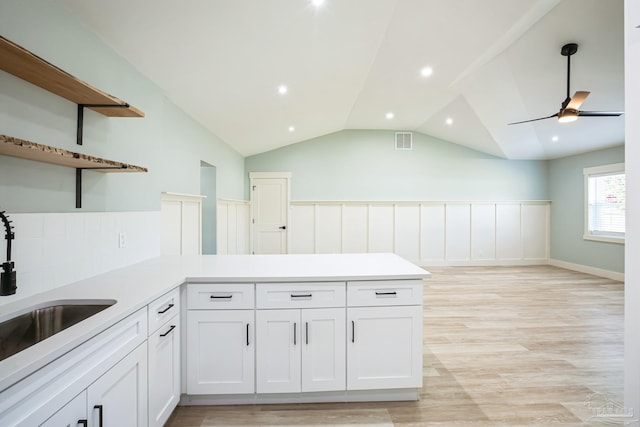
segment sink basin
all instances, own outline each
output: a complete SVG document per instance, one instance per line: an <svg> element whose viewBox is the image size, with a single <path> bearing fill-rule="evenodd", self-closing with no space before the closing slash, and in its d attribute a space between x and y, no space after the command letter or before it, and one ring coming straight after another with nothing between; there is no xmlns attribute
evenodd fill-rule
<svg viewBox="0 0 640 427"><path fill-rule="evenodd" d="M5 316L0 316L0 361L5 359L52 336L57 333L78 323L115 304L116 300L66 300L45 303Z"/></svg>

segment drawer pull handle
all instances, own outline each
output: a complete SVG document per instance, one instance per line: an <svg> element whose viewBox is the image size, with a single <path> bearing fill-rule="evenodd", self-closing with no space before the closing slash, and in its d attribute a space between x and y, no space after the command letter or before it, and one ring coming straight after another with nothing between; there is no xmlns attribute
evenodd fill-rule
<svg viewBox="0 0 640 427"><path fill-rule="evenodd" d="M103 405L95 405L93 410L98 409L99 413L99 422L98 427L103 427Z"/></svg>
<svg viewBox="0 0 640 427"><path fill-rule="evenodd" d="M174 305L175 304L171 303L163 310L161 310L157 312L159 314L163 314L170 310L170 309L174 307Z"/></svg>
<svg viewBox="0 0 640 427"><path fill-rule="evenodd" d="M312 294L310 293L308 294L291 294L291 298L312 298Z"/></svg>
<svg viewBox="0 0 640 427"><path fill-rule="evenodd" d="M210 298L211 299L232 299L233 297L233 295L225 295L219 296L215 295L211 295Z"/></svg>
<svg viewBox="0 0 640 427"><path fill-rule="evenodd" d="M355 343L355 321L352 320L352 337L351 342L354 343Z"/></svg>
<svg viewBox="0 0 640 427"><path fill-rule="evenodd" d="M84 427L87 427L88 420L78 420L77 423L77 425L80 425Z"/></svg>
<svg viewBox="0 0 640 427"><path fill-rule="evenodd" d="M165 333L161 334L160 333L160 337L165 337L169 334L174 330L176 326L175 325L171 325L170 327Z"/></svg>
<svg viewBox="0 0 640 427"><path fill-rule="evenodd" d="M396 291L386 292L380 292L376 291L375 294L377 296L396 296L397 294L397 292Z"/></svg>

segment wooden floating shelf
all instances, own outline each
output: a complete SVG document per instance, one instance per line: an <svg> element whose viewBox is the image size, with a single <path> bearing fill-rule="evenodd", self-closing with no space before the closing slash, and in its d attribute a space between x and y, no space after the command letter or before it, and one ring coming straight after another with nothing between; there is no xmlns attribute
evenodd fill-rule
<svg viewBox="0 0 640 427"><path fill-rule="evenodd" d="M15 157L63 166L79 169L110 173L116 172L120 173L127 172L148 172L147 168L99 158L62 149L32 142L0 134L0 154Z"/></svg>
<svg viewBox="0 0 640 427"><path fill-rule="evenodd" d="M144 113L138 109L117 98L102 91L75 77L20 46L0 36L0 69L5 71L44 89L79 105L85 105L89 108L108 117L144 117Z"/></svg>

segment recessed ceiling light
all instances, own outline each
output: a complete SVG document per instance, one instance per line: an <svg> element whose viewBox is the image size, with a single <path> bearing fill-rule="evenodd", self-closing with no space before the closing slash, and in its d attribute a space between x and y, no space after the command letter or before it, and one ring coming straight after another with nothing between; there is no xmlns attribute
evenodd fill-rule
<svg viewBox="0 0 640 427"><path fill-rule="evenodd" d="M288 130L290 131L288 132L293 132L295 131L295 127L293 126L289 126Z"/></svg>
<svg viewBox="0 0 640 427"><path fill-rule="evenodd" d="M288 89L286 85L280 85L278 88L278 93L282 95L286 94L288 91Z"/></svg>
<svg viewBox="0 0 640 427"><path fill-rule="evenodd" d="M322 6L324 4L325 0L312 0L311 2L313 6L318 7Z"/></svg>
<svg viewBox="0 0 640 427"><path fill-rule="evenodd" d="M557 142L559 139L559 137L557 136L552 136L551 140L554 142Z"/></svg>
<svg viewBox="0 0 640 427"><path fill-rule="evenodd" d="M432 75L433 74L433 70L432 68L427 66L428 67L425 67L420 70L420 74L424 77L428 77Z"/></svg>
<svg viewBox="0 0 640 427"><path fill-rule="evenodd" d="M451 117L447 117L449 118L446 118L445 123L450 126L451 125L453 124L453 119Z"/></svg>
<svg viewBox="0 0 640 427"><path fill-rule="evenodd" d="M389 119L389 120L394 118L394 114L393 112L390 112L386 113L386 118Z"/></svg>

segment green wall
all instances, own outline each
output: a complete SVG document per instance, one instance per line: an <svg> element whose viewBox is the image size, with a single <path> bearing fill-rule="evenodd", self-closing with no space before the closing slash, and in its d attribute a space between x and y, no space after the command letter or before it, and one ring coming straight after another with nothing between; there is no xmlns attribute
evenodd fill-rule
<svg viewBox="0 0 640 427"><path fill-rule="evenodd" d="M170 102L158 87L142 75L54 2L41 0L1 0L0 5L0 34L77 77L102 90L126 101L145 112L146 118L108 118L89 110L85 111L84 146L76 146L76 105L0 70L0 133L27 140L104 158L147 167L149 173L100 173L87 171L83 173L83 211L117 211L160 210L160 192L200 194L200 162L204 161L217 167L217 196L239 200L244 194L244 158ZM75 169L4 156L0 156L0 209L12 212L58 212L75 211Z"/></svg>
<svg viewBox="0 0 640 427"><path fill-rule="evenodd" d="M551 212L551 239L550 246L552 259L593 267L616 272L624 272L624 244L619 244L587 240L583 240L584 224L584 191L583 168L603 165L624 162L624 146L607 149L549 161L549 184L552 203Z"/></svg>
<svg viewBox="0 0 640 427"><path fill-rule="evenodd" d="M413 132L413 151L395 151L393 131L361 130L345 130L246 158L245 163L246 172L261 171L281 171L292 172L291 195L292 200L362 200L366 201L487 200L497 201L508 200L548 200L547 161L522 161L506 160L450 143L419 133Z"/></svg>

